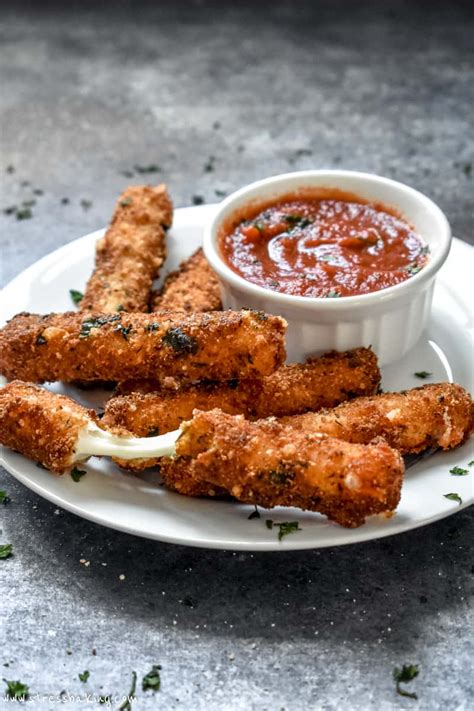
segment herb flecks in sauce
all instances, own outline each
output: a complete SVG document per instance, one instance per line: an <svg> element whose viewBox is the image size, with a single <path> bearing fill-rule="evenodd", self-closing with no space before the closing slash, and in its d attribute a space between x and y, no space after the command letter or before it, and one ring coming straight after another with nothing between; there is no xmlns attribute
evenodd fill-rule
<svg viewBox="0 0 474 711"><path fill-rule="evenodd" d="M229 266L249 282L287 294L302 296L334 298L369 293L390 287L407 280L423 268L428 258L429 249L409 224L383 206L363 203L356 198L338 193L325 193L330 197L285 198L233 223L220 237L223 256Z"/></svg>

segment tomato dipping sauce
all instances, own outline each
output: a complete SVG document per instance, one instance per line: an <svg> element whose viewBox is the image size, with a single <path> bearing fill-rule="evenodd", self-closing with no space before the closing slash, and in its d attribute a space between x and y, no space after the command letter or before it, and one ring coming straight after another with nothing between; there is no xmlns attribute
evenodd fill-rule
<svg viewBox="0 0 474 711"><path fill-rule="evenodd" d="M427 262L429 249L414 229L391 209L336 190L324 189L310 195L289 195L270 204L253 206L232 217L223 228L219 236L221 253L228 266L247 281L265 288L291 295L333 298L364 294L384 289L404 281L420 271Z"/></svg>

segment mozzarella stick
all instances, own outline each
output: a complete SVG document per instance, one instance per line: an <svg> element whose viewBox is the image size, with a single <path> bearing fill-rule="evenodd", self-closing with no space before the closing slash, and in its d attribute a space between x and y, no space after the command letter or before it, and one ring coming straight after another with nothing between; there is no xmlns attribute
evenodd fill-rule
<svg viewBox="0 0 474 711"><path fill-rule="evenodd" d="M451 383L440 383L427 385L400 393L386 393L370 397L362 397L340 405L334 409L315 413L309 413L289 418L283 418L282 422L305 433L319 432L351 442L364 444L369 442L375 437L383 437L390 445L404 454L414 454L429 448L451 449L460 445L469 437L474 427L474 405L471 396L461 386Z"/></svg>
<svg viewBox="0 0 474 711"><path fill-rule="evenodd" d="M146 436L151 433L164 433L178 428L183 421L191 418L194 409L207 410L218 408L229 414L242 414L251 419L298 414L310 410L317 410L323 407L332 407L349 398L376 392L380 382L380 373L375 355L370 349L361 348L343 353L332 352L310 360L305 364L283 365L270 375L258 380L244 380L228 383L200 383L176 388L162 387L157 383L144 382L135 384L138 392L133 392L133 382L126 383L124 387L126 394L114 397L107 403L103 421L105 425L123 427L137 436ZM156 466L159 462L142 460L118 464L135 469L140 469Z"/></svg>
<svg viewBox="0 0 474 711"><path fill-rule="evenodd" d="M269 508L276 506L293 506L322 513L342 526L357 527L363 524L368 516L379 513L390 514L398 504L404 469L402 456L382 439L376 440L369 445L360 445L341 441L323 434L298 431L273 419L250 422L240 415L236 416L228 415L219 410L195 412L192 420L182 425L182 433L176 444L176 458L164 460L161 470L164 481L176 487L172 469L181 467L189 479L226 490L239 501Z"/></svg>
<svg viewBox="0 0 474 711"><path fill-rule="evenodd" d="M85 461L91 456L113 455L124 458L134 458L142 456L158 456L169 455L174 452L174 444L179 432L170 433L161 437L143 439L131 437L123 430L106 431L98 419L94 411L85 408L66 396L53 393L36 385L19 381L13 381L0 390L0 443L37 462L51 471L60 474L70 469L77 463Z"/></svg>
<svg viewBox="0 0 474 711"><path fill-rule="evenodd" d="M151 311L172 310L192 313L209 311L222 310L219 282L216 275L209 265L204 255L202 248L199 248L191 257L181 263L178 269L167 276L161 290L152 294Z"/></svg>
<svg viewBox="0 0 474 711"><path fill-rule="evenodd" d="M89 316L78 313L53 314L46 316L19 313L0 332L0 373L10 380L15 378L38 383L49 381L115 381L139 378L160 378L176 376L192 379L226 380L240 377L253 378L268 374L282 364L285 358L284 335L287 324L282 318L248 310L197 314L193 315L168 312L149 314L97 314Z"/></svg>
<svg viewBox="0 0 474 711"><path fill-rule="evenodd" d="M80 303L80 310L87 313L147 312L152 283L157 276L166 256L165 230L172 224L172 203L164 184L155 187L145 186L135 186L127 188L121 195L117 203L111 224L103 238L97 243L95 269L87 284L84 296Z"/></svg>

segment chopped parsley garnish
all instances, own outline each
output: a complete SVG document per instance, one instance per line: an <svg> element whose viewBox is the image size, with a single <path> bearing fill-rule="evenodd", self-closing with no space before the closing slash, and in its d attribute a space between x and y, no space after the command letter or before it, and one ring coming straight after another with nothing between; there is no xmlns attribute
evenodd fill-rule
<svg viewBox="0 0 474 711"><path fill-rule="evenodd" d="M292 482L295 477L295 473L292 465L286 462L283 462L278 465L276 469L270 471L268 476L272 484L278 485L282 486Z"/></svg>
<svg viewBox="0 0 474 711"><path fill-rule="evenodd" d="M87 472L85 470L81 470L76 467L73 467L70 473L71 477L75 483L79 482L83 476L85 476Z"/></svg>
<svg viewBox="0 0 474 711"><path fill-rule="evenodd" d="M114 332L120 332L125 340L128 340L129 336L132 331L132 325L126 326L121 325L123 324L119 324L114 328Z"/></svg>
<svg viewBox="0 0 474 711"><path fill-rule="evenodd" d="M0 545L0 559L4 560L12 556L13 554L13 548L12 544L2 544L4 545Z"/></svg>
<svg viewBox="0 0 474 711"><path fill-rule="evenodd" d="M155 692L160 690L161 684L161 680L160 676L161 666L159 665L153 665L151 670L143 677L142 682L142 690L144 691L151 690Z"/></svg>
<svg viewBox="0 0 474 711"><path fill-rule="evenodd" d="M249 517L248 515L248 520L252 520L258 518L260 518L260 514L256 505L255 506L254 511L250 513Z"/></svg>
<svg viewBox="0 0 474 711"><path fill-rule="evenodd" d="M432 372L424 371L419 371L414 373L415 376L421 379L426 379L432 376Z"/></svg>
<svg viewBox="0 0 474 711"><path fill-rule="evenodd" d="M474 460L470 460L472 461L468 462L468 466L470 467L474 466Z"/></svg>
<svg viewBox="0 0 474 711"><path fill-rule="evenodd" d="M7 686L6 695L7 698L19 701L24 701L28 699L29 695L29 686L19 681L10 681L4 678L3 679Z"/></svg>
<svg viewBox="0 0 474 711"><path fill-rule="evenodd" d="M275 523L271 520L267 519L265 522L267 529L271 530L274 526L279 528L278 536L278 540L281 541L285 536L298 531L302 530L299 526L299 522L289 522Z"/></svg>
<svg viewBox="0 0 474 711"><path fill-rule="evenodd" d="M135 165L134 168L135 171L140 174L155 173L160 171L161 169L159 165L155 164L151 164L147 165Z"/></svg>
<svg viewBox="0 0 474 711"><path fill-rule="evenodd" d="M418 665L403 665L402 669L395 667L393 671L393 678L396 683L396 690L399 695L414 699L418 698L416 694L403 690L400 686L401 683L409 683L419 675L419 669Z"/></svg>
<svg viewBox="0 0 474 711"><path fill-rule="evenodd" d="M33 214L30 208L31 207L24 206L26 207L21 207L16 209L16 219L18 220L22 220L29 219L33 217Z"/></svg>
<svg viewBox="0 0 474 711"><path fill-rule="evenodd" d="M146 325L145 327L145 331L148 332L155 332L159 330L160 328L160 324L157 322L153 322L151 323Z"/></svg>
<svg viewBox="0 0 474 711"><path fill-rule="evenodd" d="M79 291L74 289L69 289L70 296L74 304L79 304L83 298L83 293Z"/></svg>
<svg viewBox="0 0 474 711"><path fill-rule="evenodd" d="M127 197L120 201L120 206L125 207L126 207L132 204L133 203L133 199L131 197Z"/></svg>
<svg viewBox="0 0 474 711"><path fill-rule="evenodd" d="M275 280L272 280L269 285L272 287L277 288L279 287L279 282Z"/></svg>
<svg viewBox="0 0 474 711"><path fill-rule="evenodd" d="M36 342L35 340L36 345L43 345L47 343L47 341L45 337L41 334L39 334L36 339Z"/></svg>
<svg viewBox="0 0 474 711"><path fill-rule="evenodd" d="M450 474L454 475L455 476L464 476L468 474L469 474L469 470L467 469L462 468L458 466L456 466L449 470Z"/></svg>
<svg viewBox="0 0 474 711"><path fill-rule="evenodd" d="M92 206L92 201L86 199L82 199L80 202L81 207L85 210L89 210Z"/></svg>
<svg viewBox="0 0 474 711"><path fill-rule="evenodd" d="M116 312L121 312L125 311L125 308L123 304L119 304L116 309Z"/></svg>
<svg viewBox="0 0 474 711"><path fill-rule="evenodd" d="M463 171L466 177L470 177L472 174L472 163L465 163L463 166Z"/></svg>
<svg viewBox="0 0 474 711"><path fill-rule="evenodd" d="M171 328L167 330L162 339L162 342L173 349L177 353L183 353L196 354L199 347L198 343L195 338L188 335L178 327L179 328Z"/></svg>
<svg viewBox="0 0 474 711"><path fill-rule="evenodd" d="M462 504L462 500L460 496L456 493L449 493L442 495L446 498L453 501L458 502L459 506L460 505Z"/></svg>
<svg viewBox="0 0 474 711"><path fill-rule="evenodd" d="M306 227L313 222L311 219L304 216L292 214L288 214L283 216L283 220L292 226L297 226L301 228Z"/></svg>
<svg viewBox="0 0 474 711"><path fill-rule="evenodd" d="M416 274L420 271L422 267L415 262L415 263L408 265L405 269L406 272L411 276L415 275Z"/></svg>
<svg viewBox="0 0 474 711"><path fill-rule="evenodd" d="M130 690L127 697L123 703L119 706L119 711L131 711L132 707L131 703L134 699L134 695L136 691L136 687L137 675L134 670L132 673L132 681Z"/></svg>
<svg viewBox="0 0 474 711"><path fill-rule="evenodd" d="M227 194L227 192L223 190L219 189L215 189L214 192L217 197L225 197Z"/></svg>
<svg viewBox="0 0 474 711"><path fill-rule="evenodd" d="M341 296L341 295L338 291L334 290L330 290L327 294L325 294L323 298L340 298Z"/></svg>
<svg viewBox="0 0 474 711"><path fill-rule="evenodd" d="M120 315L105 315L98 317L91 317L84 320L81 325L79 336L79 338L85 338L90 337L92 329L99 328L105 324L120 321Z"/></svg>
<svg viewBox="0 0 474 711"><path fill-rule="evenodd" d="M90 672L87 670L86 670L83 672L78 674L78 677L81 682L86 683L88 680L90 676Z"/></svg>
<svg viewBox="0 0 474 711"><path fill-rule="evenodd" d="M69 198L65 197L61 199L61 204L64 205L69 204L70 201Z"/></svg>
<svg viewBox="0 0 474 711"><path fill-rule="evenodd" d="M281 541L283 537L292 533L302 530L299 526L299 522L284 522L275 524L274 525L279 527L278 540Z"/></svg>
<svg viewBox="0 0 474 711"><path fill-rule="evenodd" d="M7 505L11 500L6 491L0 490L0 503L2 503L5 505Z"/></svg>
<svg viewBox="0 0 474 711"><path fill-rule="evenodd" d="M34 194L38 196L42 196L44 193L45 192L41 189L37 188L36 187L33 191Z"/></svg>
<svg viewBox="0 0 474 711"><path fill-rule="evenodd" d="M198 205L202 205L204 202L204 197L196 194L192 196L192 204L196 206Z"/></svg>
<svg viewBox="0 0 474 711"><path fill-rule="evenodd" d="M204 166L204 172L212 172L214 171L215 157L211 155L208 160Z"/></svg>

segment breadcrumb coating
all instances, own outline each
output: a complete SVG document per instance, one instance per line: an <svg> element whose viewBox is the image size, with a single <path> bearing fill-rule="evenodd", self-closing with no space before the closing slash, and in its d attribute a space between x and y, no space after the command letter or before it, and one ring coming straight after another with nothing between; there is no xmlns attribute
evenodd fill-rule
<svg viewBox="0 0 474 711"><path fill-rule="evenodd" d="M228 414L242 414L251 419L297 414L326 407L332 407L349 398L376 392L380 382L380 373L375 355L370 349L360 348L343 353L331 352L302 364L284 365L273 373L259 380L242 380L229 383L200 383L173 388L150 382L137 382L135 386L130 381L122 387L126 394L114 397L107 403L103 422L107 425L124 427L136 436L148 436L150 432L162 434L178 428L182 422L191 418L194 410L210 410L218 407ZM128 469L140 469L156 466L159 462L155 459L117 462Z"/></svg>
<svg viewBox="0 0 474 711"><path fill-rule="evenodd" d="M51 471L60 474L70 469L73 464L74 450L79 433L91 422L99 426L99 422L95 412L80 405L66 396L55 394L36 385L19 381L13 381L0 389L0 443L37 462Z"/></svg>
<svg viewBox="0 0 474 711"><path fill-rule="evenodd" d="M58 381L114 381L145 378L160 379L168 376L195 379L227 380L240 377L254 378L269 374L282 364L285 358L284 338L286 323L282 318L248 310L194 314L165 312L150 314L85 314L68 312L43 316L24 313L16 316L0 331L0 373L10 379L20 379L32 382Z"/></svg>
<svg viewBox="0 0 474 711"><path fill-rule="evenodd" d="M273 418L250 423L241 415L233 416L216 409L208 412L195 412L191 421L184 424L182 434L176 445L176 459L164 459L161 470L164 481L176 487L175 470L185 463L188 479L224 489L240 501L268 508L276 506L292 506L325 514L328 518L346 527L362 526L368 516L379 513L390 514L398 504L404 469L402 456L382 439L376 440L369 445L352 444L318 433L309 434L280 423ZM179 491L186 493L184 485Z"/></svg>
<svg viewBox="0 0 474 711"><path fill-rule="evenodd" d="M220 290L218 279L204 255L201 247L180 265L179 268L168 275L161 290L152 294L151 305L151 311L171 310L184 311L189 313L222 310Z"/></svg>
<svg viewBox="0 0 474 711"><path fill-rule="evenodd" d="M172 223L173 206L164 184L155 187L145 186L133 186L126 189L118 199L112 221L105 235L96 245L96 263L94 271L87 284L84 296L80 303L80 310L89 313L147 312L153 280L157 277L166 256L166 230Z"/></svg>
<svg viewBox="0 0 474 711"><path fill-rule="evenodd" d="M469 437L474 428L474 405L470 394L457 384L451 383L427 384L404 392L386 393L370 397L362 397L340 405L334 409L282 419L283 422L303 432L319 432L351 442L366 444L376 437L382 436L390 445L404 454L414 454L429 448L451 449L460 445Z"/></svg>

